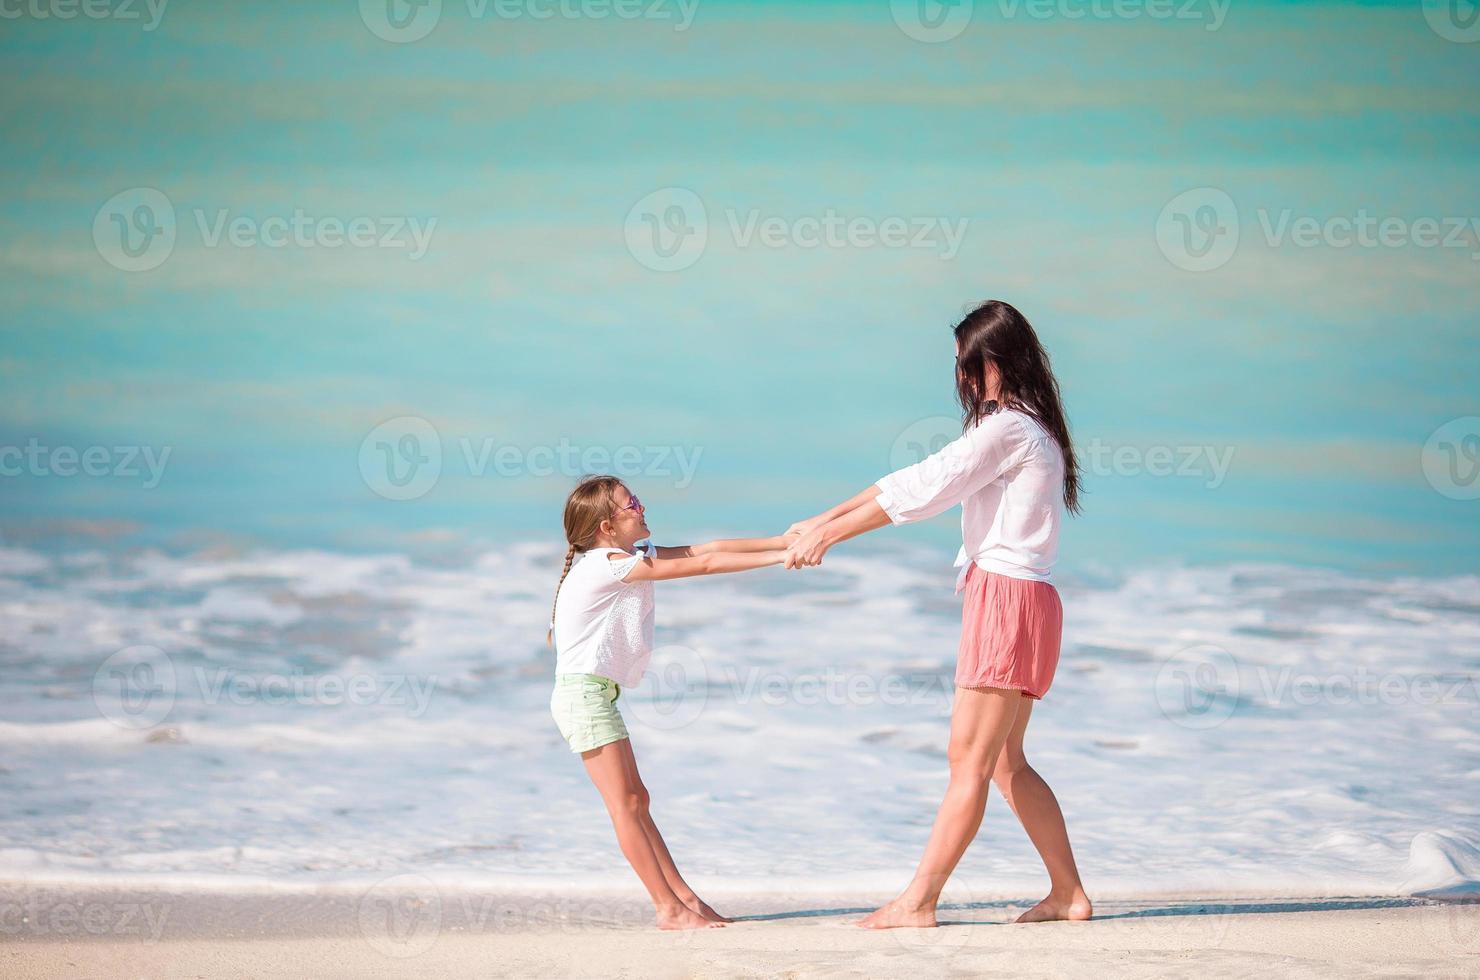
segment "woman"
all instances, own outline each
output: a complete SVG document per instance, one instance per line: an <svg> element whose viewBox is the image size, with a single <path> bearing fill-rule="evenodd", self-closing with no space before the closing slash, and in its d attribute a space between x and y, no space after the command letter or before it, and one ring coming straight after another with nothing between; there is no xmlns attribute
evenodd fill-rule
<svg viewBox="0 0 1480 980"><path fill-rule="evenodd" d="M926 460L895 472L830 510L792 526L800 535L787 550L787 568L819 565L830 546L884 526L926 519L962 503L963 544L957 590L965 592L949 747L950 783L915 876L903 893L858 923L865 928L935 927L935 909L942 889L980 827L990 781L995 782L1044 861L1052 882L1048 896L1019 918L1019 922L1090 918L1093 909L1080 881L1060 808L1050 788L1025 760L1023 743L1033 704L1048 691L1058 661L1063 611L1051 579L1062 512L1078 513L1079 475L1058 389L1047 354L1026 319L1008 303L989 300L956 325L956 389L964 412L963 435Z"/></svg>

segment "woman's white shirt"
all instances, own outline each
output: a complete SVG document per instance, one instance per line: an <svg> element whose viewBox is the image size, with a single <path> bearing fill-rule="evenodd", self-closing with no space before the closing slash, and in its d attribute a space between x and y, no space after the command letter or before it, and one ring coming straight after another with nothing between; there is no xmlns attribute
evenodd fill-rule
<svg viewBox="0 0 1480 980"><path fill-rule="evenodd" d="M627 687L640 683L652 655L654 616L654 593L652 581L624 581L642 557L656 557L656 549L650 541L640 554L628 554L617 549L595 548L577 558L558 590L554 615L554 636L557 674L587 673L605 677Z"/></svg>
<svg viewBox="0 0 1480 980"><path fill-rule="evenodd" d="M923 461L896 471L877 481L880 493L875 500L895 525L934 517L960 502L962 506L962 547L955 564L963 569L956 584L959 591L964 580L968 560L987 571L1022 579L1049 581L1057 558L1059 529L1063 513L1064 458L1055 437L1031 415L1006 407L982 419L960 437Z"/></svg>

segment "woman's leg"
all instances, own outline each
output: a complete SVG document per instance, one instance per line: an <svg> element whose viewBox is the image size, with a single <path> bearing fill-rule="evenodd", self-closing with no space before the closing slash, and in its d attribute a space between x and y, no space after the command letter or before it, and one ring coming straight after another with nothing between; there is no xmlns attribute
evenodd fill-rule
<svg viewBox="0 0 1480 980"><path fill-rule="evenodd" d="M1023 747L1024 736L1031 715L1033 700L1024 698L1020 706L1015 723L1001 752L993 776L993 781L1020 822L1040 855L1050 876L1050 894L1016 921L1027 922L1067 919L1080 920L1091 918L1092 907L1080 880L1060 807L1050 787L1027 762Z"/></svg>
<svg viewBox="0 0 1480 980"><path fill-rule="evenodd" d="M647 791L639 779L628 739L622 739L581 754L588 772L607 807L622 851L648 891L656 907L658 928L666 930L720 926L687 906L669 883L664 867L649 838L647 829L649 802ZM663 857L672 865L664 847Z"/></svg>
<svg viewBox="0 0 1480 980"><path fill-rule="evenodd" d="M713 922L729 922L734 921L720 915L704 902L683 879L647 807L641 815L642 826L667 883L676 896L688 907ZM619 743L623 748L624 763L628 768L629 783L639 788L643 799L650 799L641 778L629 740L624 740Z"/></svg>
<svg viewBox="0 0 1480 980"><path fill-rule="evenodd" d="M957 688L953 707L949 751L950 781L925 850L912 882L899 897L877 910L858 924L866 928L919 927L935 926L935 907L944 885L978 831L983 816L989 781L1018 712L1021 695L1017 690Z"/></svg>

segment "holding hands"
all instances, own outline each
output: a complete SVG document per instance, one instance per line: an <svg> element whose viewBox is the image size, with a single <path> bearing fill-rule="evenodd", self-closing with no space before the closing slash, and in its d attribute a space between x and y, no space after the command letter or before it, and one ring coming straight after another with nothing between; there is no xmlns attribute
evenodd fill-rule
<svg viewBox="0 0 1480 980"><path fill-rule="evenodd" d="M821 514L792 524L783 537L788 541L784 562L785 568L792 569L820 565L826 553L833 545L890 523L890 519L874 500L880 492L877 485L873 485Z"/></svg>
<svg viewBox="0 0 1480 980"><path fill-rule="evenodd" d="M829 546L824 542L822 530L827 521L819 517L816 517L794 523L785 534L789 542L784 563L786 568L791 569L820 565Z"/></svg>

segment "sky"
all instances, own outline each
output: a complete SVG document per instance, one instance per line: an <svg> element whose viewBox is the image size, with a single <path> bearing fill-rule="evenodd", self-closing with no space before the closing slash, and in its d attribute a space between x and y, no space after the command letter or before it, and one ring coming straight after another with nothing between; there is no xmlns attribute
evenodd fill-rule
<svg viewBox="0 0 1480 980"><path fill-rule="evenodd" d="M793 3L524 0L207 5L23 0L0 9L0 169L0 543L391 549L558 539L561 500L580 472L614 468L643 497L658 538L772 533L845 497L949 435L953 422L951 325L977 301L1004 298L1026 313L1051 353L1086 473L1084 513L1065 529L1063 560L1080 568L1167 562L1281 562L1420 576L1473 571L1480 538L1480 191L1473 178L1480 151L1480 28L1443 6L1043 0ZM957 531L950 515L894 535L943 547Z"/></svg>

